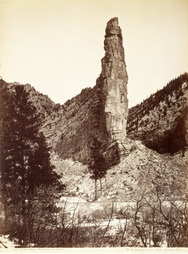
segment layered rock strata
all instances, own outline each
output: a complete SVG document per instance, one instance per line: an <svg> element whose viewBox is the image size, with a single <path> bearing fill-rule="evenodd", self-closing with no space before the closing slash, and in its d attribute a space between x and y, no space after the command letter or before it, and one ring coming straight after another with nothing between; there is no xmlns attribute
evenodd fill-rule
<svg viewBox="0 0 188 254"><path fill-rule="evenodd" d="M127 127L127 134L129 138L134 139L138 139L142 141L146 146L160 153L168 153L173 154L180 151L182 151L183 156L188 147L188 73L186 73L169 82L165 87L149 97L140 104L130 109L128 118Z"/></svg>

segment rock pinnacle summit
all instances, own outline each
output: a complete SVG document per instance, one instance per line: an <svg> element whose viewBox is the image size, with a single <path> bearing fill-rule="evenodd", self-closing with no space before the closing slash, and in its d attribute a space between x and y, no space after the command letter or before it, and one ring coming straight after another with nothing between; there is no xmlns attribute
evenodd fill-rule
<svg viewBox="0 0 188 254"><path fill-rule="evenodd" d="M107 22L104 37L104 44L105 54L101 61L101 72L96 81L96 85L92 88L83 89L80 94L68 101L63 106L63 111L59 120L58 125L52 122L45 132L46 136L50 136L49 140L53 145L54 150L58 153L60 157L64 159L71 158L77 161L87 164L90 157L90 149L93 136L102 143L102 150L109 165L113 163L118 162L120 158L124 156L127 150L123 148L127 145L126 134L126 130L128 110L127 87L128 78L127 74L124 54L123 41L121 29L118 24L118 18L113 18Z"/></svg>
<svg viewBox="0 0 188 254"><path fill-rule="evenodd" d="M106 124L109 140L120 141L126 137L126 127L128 112L127 86L128 81L128 77L126 69L125 59L124 54L123 41L121 29L118 24L118 18L115 17L109 20L106 27L106 31L104 43L105 55L102 59L102 71L100 76L102 79L103 84L102 85L105 96L106 94L105 105Z"/></svg>

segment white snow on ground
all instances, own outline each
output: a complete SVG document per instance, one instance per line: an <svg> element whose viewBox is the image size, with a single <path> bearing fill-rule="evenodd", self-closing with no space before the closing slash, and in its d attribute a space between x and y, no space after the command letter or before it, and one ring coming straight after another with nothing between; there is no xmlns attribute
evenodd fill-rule
<svg viewBox="0 0 188 254"><path fill-rule="evenodd" d="M96 223L85 223L84 226L93 227L97 226L96 225L101 228L104 228L109 227L108 234L115 234L118 230L123 228L126 222L126 219L110 219L112 220L108 220Z"/></svg>
<svg viewBox="0 0 188 254"><path fill-rule="evenodd" d="M16 243L15 243L12 241L8 239L9 235L0 235L0 248L15 248L17 246Z"/></svg>
<svg viewBox="0 0 188 254"><path fill-rule="evenodd" d="M60 202L62 202L75 203L80 202L85 202L87 201L79 197L64 197L64 196L60 198Z"/></svg>

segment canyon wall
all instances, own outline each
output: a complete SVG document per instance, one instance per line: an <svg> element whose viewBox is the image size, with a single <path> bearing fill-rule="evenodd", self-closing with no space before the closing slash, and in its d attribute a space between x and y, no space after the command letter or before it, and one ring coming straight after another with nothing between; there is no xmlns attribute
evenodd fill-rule
<svg viewBox="0 0 188 254"><path fill-rule="evenodd" d="M128 114L127 86L128 78L124 53L122 33L117 18L113 18L107 24L105 32L104 46L105 54L101 61L102 68L100 76L96 79L96 85L92 88L86 88L82 90L80 94L69 100L64 105L56 104L51 101L49 97L37 92L31 85L27 84L24 88L30 93L30 99L36 107L41 119L41 131L43 131L48 143L52 148L63 159L69 158L87 164L90 156L90 148L93 137L95 137L102 142L103 147L103 151L110 164L114 164L118 162L121 156L128 154L132 145L129 139L137 140L141 140L144 145L160 153L168 153L173 154L181 150L183 154L187 148L188 140L188 74L186 73L175 79L170 82L161 90L157 92L141 103L130 109ZM8 84L1 80L12 89L18 83Z"/></svg>
<svg viewBox="0 0 188 254"><path fill-rule="evenodd" d="M186 73L168 83L162 90L158 91L140 104L137 105L129 110L128 122L127 127L127 133L129 138L141 140L146 146L160 153L168 153L173 154L181 150L183 154L186 148L187 150L188 140L188 74Z"/></svg>

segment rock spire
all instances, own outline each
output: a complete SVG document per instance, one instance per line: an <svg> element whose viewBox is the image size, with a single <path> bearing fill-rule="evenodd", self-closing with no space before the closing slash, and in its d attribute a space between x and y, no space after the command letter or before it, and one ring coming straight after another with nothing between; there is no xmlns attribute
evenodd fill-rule
<svg viewBox="0 0 188 254"><path fill-rule="evenodd" d="M123 41L121 29L118 24L118 18L113 18L107 22L106 31L104 43L105 55L102 59L102 68L101 77L103 81L103 89L105 96L105 106L106 124L109 140L119 141L126 137L126 127L128 112L127 86L128 78L126 67L124 54Z"/></svg>
<svg viewBox="0 0 188 254"><path fill-rule="evenodd" d="M102 59L102 70L100 75L97 79L96 84L93 88L89 88L83 89L81 93L67 102L60 108L58 113L53 120L50 114L44 128L45 135L49 137L48 139L52 144L53 148L62 159L72 158L74 160L87 164L90 159L90 149L93 136L102 143L102 147L107 163L111 165L119 162L122 157L127 154L127 147L128 143L126 139L126 127L128 110L127 91L127 76L121 30L118 24L118 18L113 18L107 23L104 42L105 55Z"/></svg>

